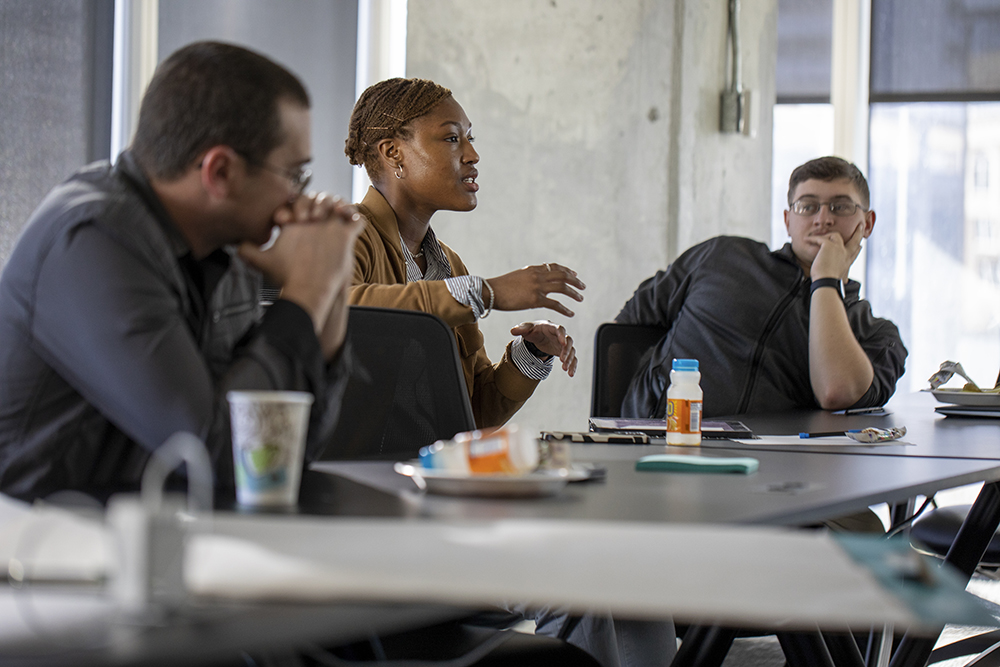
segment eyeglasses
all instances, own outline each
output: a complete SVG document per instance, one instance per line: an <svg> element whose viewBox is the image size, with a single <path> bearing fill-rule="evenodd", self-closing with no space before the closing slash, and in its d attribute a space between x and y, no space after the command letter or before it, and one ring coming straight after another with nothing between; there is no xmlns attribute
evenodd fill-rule
<svg viewBox="0 0 1000 667"><path fill-rule="evenodd" d="M300 167L294 170L290 170L267 163L268 162L254 160L242 153L239 153L248 163L284 177L288 179L295 190L296 196L301 195L311 180L312 174L311 170Z"/></svg>
<svg viewBox="0 0 1000 667"><path fill-rule="evenodd" d="M811 216L815 215L824 207L828 208L831 214L838 217L847 217L853 215L858 209L867 210L859 204L849 199L837 199L827 202L822 202L814 198L804 197L794 202L790 207L791 211L798 215L805 216Z"/></svg>

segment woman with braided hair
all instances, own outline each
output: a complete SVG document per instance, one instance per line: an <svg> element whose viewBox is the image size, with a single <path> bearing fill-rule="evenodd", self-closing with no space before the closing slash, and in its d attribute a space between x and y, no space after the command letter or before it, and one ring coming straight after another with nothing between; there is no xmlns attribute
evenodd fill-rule
<svg viewBox="0 0 1000 667"><path fill-rule="evenodd" d="M547 295L558 292L581 302L584 285L573 270L555 263L526 267L495 278L471 276L456 252L437 240L429 222L438 210L470 211L477 206L477 165L479 157L472 144L471 122L449 90L429 80L395 78L371 86L361 95L352 113L345 152L352 164L364 166L373 184L358 208L368 222L355 247L356 262L350 298L351 304L418 310L435 314L451 326L456 336L477 427L499 426L508 420L532 393L538 382L547 376L556 357L570 377L576 373L577 361L573 340L562 327L547 321L526 322L511 329L514 340L508 345L501 361L495 364L488 359L477 321L495 311L514 311L545 307L571 318L573 312Z"/></svg>
<svg viewBox="0 0 1000 667"><path fill-rule="evenodd" d="M429 220L438 210L471 211L477 206L479 156L472 144L471 123L451 91L429 80L396 78L373 85L362 94L353 110L345 152L352 165L364 165L373 184L357 209L368 221L355 246L355 269L350 296L351 304L419 310L440 316L455 331L477 427L502 425L516 412L549 371L556 356L569 376L575 375L577 360L572 339L562 327L546 321L522 323L510 330L514 337L499 363L493 364L486 355L477 321L494 310L514 311L545 307L571 318L574 313L548 294L559 293L581 302L583 286L575 271L555 263L526 267L489 280L469 273L457 254L435 238ZM634 667L669 664L676 648L672 622L620 621L601 613L571 619L564 610L517 607L515 611L536 620L536 634L562 637L587 651L605 667Z"/></svg>

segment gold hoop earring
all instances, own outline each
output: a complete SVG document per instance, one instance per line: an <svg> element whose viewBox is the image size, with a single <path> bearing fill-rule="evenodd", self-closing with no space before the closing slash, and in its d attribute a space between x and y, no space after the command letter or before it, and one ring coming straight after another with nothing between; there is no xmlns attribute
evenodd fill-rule
<svg viewBox="0 0 1000 667"><path fill-rule="evenodd" d="M403 169L401 164L398 164L397 167L398 171L395 172L395 177L398 179L402 179L402 177Z"/></svg>

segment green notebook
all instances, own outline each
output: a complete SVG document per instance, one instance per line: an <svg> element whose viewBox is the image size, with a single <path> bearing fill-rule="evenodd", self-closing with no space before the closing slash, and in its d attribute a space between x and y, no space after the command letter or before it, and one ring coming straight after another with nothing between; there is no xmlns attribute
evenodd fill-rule
<svg viewBox="0 0 1000 667"><path fill-rule="evenodd" d="M658 454L645 456L639 459L636 464L636 470L653 471L718 473L737 473L748 474L756 471L759 466L759 461L753 458L745 457L732 457L728 458L687 455Z"/></svg>

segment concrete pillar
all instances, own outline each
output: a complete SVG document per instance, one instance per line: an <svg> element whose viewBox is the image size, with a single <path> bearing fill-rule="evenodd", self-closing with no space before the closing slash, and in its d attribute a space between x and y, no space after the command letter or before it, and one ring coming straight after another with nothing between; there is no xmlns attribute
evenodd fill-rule
<svg viewBox="0 0 1000 667"><path fill-rule="evenodd" d="M481 157L479 206L473 213L437 213L432 223L439 237L458 251L472 273L489 278L528 264L556 262L575 268L588 286L583 304L561 298L577 315L569 319L547 310L493 314L481 323L492 359L500 357L511 327L525 320L546 318L565 325L576 342L580 365L575 379L556 369L514 420L532 427L586 431L589 411L594 333L599 323L612 320L638 284L693 243L723 232L769 240L770 123L773 100L777 0L743 0L742 34L744 61L743 83L754 95L756 137L719 134L719 96L726 83L727 0L507 0L500 2L461 0L418 0L408 7L407 73L449 86L470 117Z"/></svg>
<svg viewBox="0 0 1000 667"><path fill-rule="evenodd" d="M675 37L682 41L681 73L675 93L679 102L676 167L670 181L676 185L677 214L671 221L676 225L675 247L678 252L708 238L723 234L747 236L766 242L770 241L770 205L772 113L775 95L777 0L741 0L740 28L744 87L750 94L749 113L750 135L719 133L720 93L726 86L728 68L726 46L729 3L725 0L675 0L684 6L684 23Z"/></svg>

